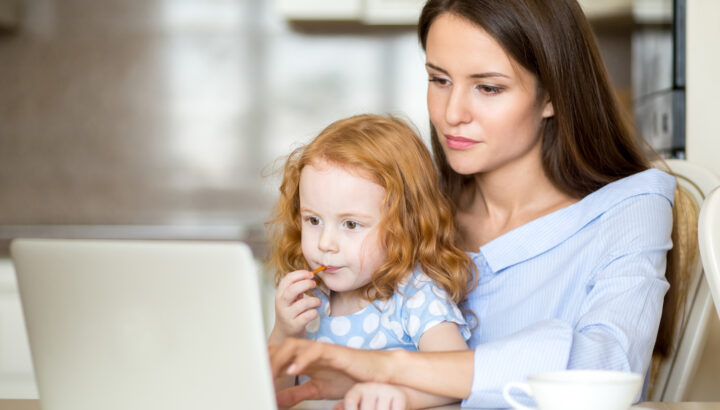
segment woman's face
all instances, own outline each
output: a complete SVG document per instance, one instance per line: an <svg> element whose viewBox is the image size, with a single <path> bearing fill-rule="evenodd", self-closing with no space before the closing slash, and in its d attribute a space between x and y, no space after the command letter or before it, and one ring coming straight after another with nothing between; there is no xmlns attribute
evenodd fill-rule
<svg viewBox="0 0 720 410"><path fill-rule="evenodd" d="M430 27L426 43L426 68L429 76L428 97L429 115L450 166L457 172L464 175L491 172L526 161L535 161L539 164L540 152L539 132L543 117L553 116L552 104L536 97L537 81L535 76L513 61L496 41L480 27L461 17L446 13L436 18Z"/></svg>

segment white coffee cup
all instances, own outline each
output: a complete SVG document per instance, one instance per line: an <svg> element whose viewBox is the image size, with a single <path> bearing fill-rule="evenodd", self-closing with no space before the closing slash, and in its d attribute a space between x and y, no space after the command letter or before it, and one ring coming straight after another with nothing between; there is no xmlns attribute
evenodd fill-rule
<svg viewBox="0 0 720 410"><path fill-rule="evenodd" d="M639 374L614 371L598 370L567 370L563 371L546 373L529 376L526 383L516 382L511 382L504 386L503 393L503 398L516 409L535 410L517 402L510 394L513 389L521 390L534 399L537 404L539 410L629 410L642 385L642 378Z"/></svg>

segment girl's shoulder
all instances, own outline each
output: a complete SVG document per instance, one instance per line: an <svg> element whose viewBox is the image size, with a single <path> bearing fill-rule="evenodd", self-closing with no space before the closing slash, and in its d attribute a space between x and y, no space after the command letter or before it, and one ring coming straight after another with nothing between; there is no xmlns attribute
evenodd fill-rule
<svg viewBox="0 0 720 410"><path fill-rule="evenodd" d="M403 279L399 284L395 296L407 301L412 305L422 298L424 300L432 300L436 299L451 300L446 291L423 272L419 265Z"/></svg>
<svg viewBox="0 0 720 410"><path fill-rule="evenodd" d="M420 290L435 282L427 276L422 270L419 266L412 271L407 273L405 277L398 283L398 293L402 294L415 293Z"/></svg>

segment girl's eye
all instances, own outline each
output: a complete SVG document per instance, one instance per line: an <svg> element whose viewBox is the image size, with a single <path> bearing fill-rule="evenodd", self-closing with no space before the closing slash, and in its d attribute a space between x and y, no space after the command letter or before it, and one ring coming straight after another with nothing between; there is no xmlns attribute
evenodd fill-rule
<svg viewBox="0 0 720 410"><path fill-rule="evenodd" d="M309 216L305 219L312 225L319 225L320 223L320 219L314 216Z"/></svg>
<svg viewBox="0 0 720 410"><path fill-rule="evenodd" d="M359 226L360 225L356 222L354 221L345 221L344 224L345 228L349 229L350 230L354 230L358 228Z"/></svg>

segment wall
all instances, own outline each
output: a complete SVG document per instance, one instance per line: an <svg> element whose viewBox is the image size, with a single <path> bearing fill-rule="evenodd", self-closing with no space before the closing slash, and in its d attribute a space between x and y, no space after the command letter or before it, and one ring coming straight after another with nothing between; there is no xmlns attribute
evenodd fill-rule
<svg viewBox="0 0 720 410"><path fill-rule="evenodd" d="M717 78L720 71L720 49L716 44L720 37L720 2L713 0L689 0L687 4L687 155L689 161L704 166L720 176L720 122L717 114L720 95L720 83ZM689 397L697 401L720 400L717 381L720 367L720 323L715 316L695 379L690 387Z"/></svg>
<svg viewBox="0 0 720 410"><path fill-rule="evenodd" d="M18 32L0 34L0 124L0 188L0 226L54 225L233 226L261 226L275 195L276 181L263 176L277 158L314 135L334 119L365 112L406 113L427 135L423 59L412 28L362 30L357 27L325 27L314 24L296 30L274 13L273 2L250 0L147 0L35 0L26 2Z"/></svg>
<svg viewBox="0 0 720 410"><path fill-rule="evenodd" d="M720 121L718 121L718 101L720 97L720 83L717 78L720 71L720 50L717 46L717 42L720 38L720 2L713 0L692 0L687 2L687 152L688 160L707 167L720 176Z"/></svg>

